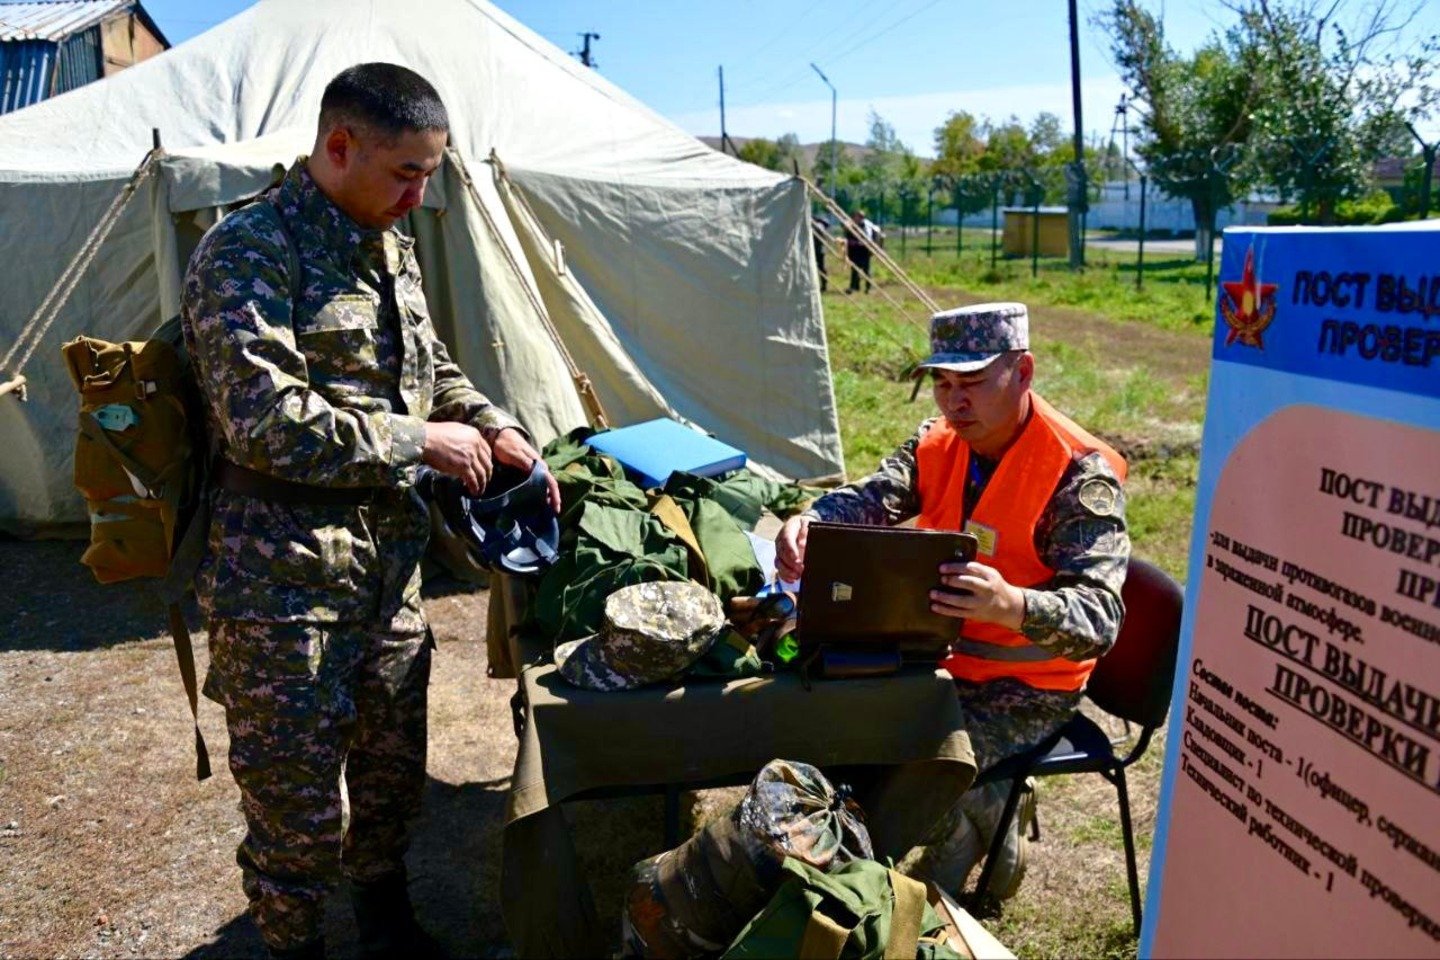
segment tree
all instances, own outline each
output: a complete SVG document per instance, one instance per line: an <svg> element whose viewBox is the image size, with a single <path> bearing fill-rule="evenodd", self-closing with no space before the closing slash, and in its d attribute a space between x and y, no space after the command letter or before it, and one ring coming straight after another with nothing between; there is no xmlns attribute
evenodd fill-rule
<svg viewBox="0 0 1440 960"><path fill-rule="evenodd" d="M1402 122L1401 101L1427 78L1432 67L1433 37L1419 56L1405 57L1385 52L1386 45L1410 20L1387 1L1369 5L1349 28L1340 22L1344 0L1331 0L1324 6L1312 0L1254 0L1253 4L1233 7L1260 54L1265 91L1255 109L1260 161L1269 179L1285 195L1298 197L1304 215L1332 224L1338 201L1361 194L1369 181L1372 162L1393 140L1397 122Z"/></svg>
<svg viewBox="0 0 1440 960"><path fill-rule="evenodd" d="M892 125L872 109L869 114L870 135L866 143L868 151L861 163L862 183L860 192L873 207L871 211L877 220L883 220L886 208L886 196L906 182L905 155L911 153L904 143L899 140Z"/></svg>
<svg viewBox="0 0 1440 960"><path fill-rule="evenodd" d="M936 174L951 178L956 178L976 173L980 171L979 161L985 150L985 143L981 136L983 128L974 116L964 111L952 111L944 122L934 132L936 158L931 167Z"/></svg>
<svg viewBox="0 0 1440 960"><path fill-rule="evenodd" d="M803 159L797 135L791 133L787 133L774 142L765 138L752 138L740 147L737 153L739 159L768 169L786 173L793 172L797 163Z"/></svg>
<svg viewBox="0 0 1440 960"><path fill-rule="evenodd" d="M833 162L835 169L832 174L832 145L830 141L825 141L818 146L813 166L813 173L817 185L826 186L833 181L837 186L848 183L856 167L855 162L843 143L836 142L833 146Z"/></svg>
<svg viewBox="0 0 1440 960"><path fill-rule="evenodd" d="M983 127L985 150L977 164L981 172L999 180L999 194L1001 202L1006 204L1027 203L1026 186L1028 181L1022 172L1034 167L1035 157L1029 133L1014 115L998 125L987 120Z"/></svg>
<svg viewBox="0 0 1440 960"><path fill-rule="evenodd" d="M900 223L914 225L925 221L924 205L919 201L927 195L930 179L930 165L913 153L909 148L902 145L898 157L896 184L900 205Z"/></svg>
<svg viewBox="0 0 1440 960"><path fill-rule="evenodd" d="M1073 150L1067 132L1063 130L1060 118L1053 113L1046 111L1038 114L1032 122L1028 134L1033 155L1042 165L1061 165L1073 161Z"/></svg>
<svg viewBox="0 0 1440 960"><path fill-rule="evenodd" d="M1136 151L1146 162L1152 179L1165 194L1190 201L1196 225L1196 260L1209 259L1218 211L1232 204L1250 185L1253 169L1240 163L1252 131L1251 114L1260 93L1260 56L1238 27L1212 37L1189 58L1181 56L1166 43L1163 24L1134 0L1114 0L1112 8L1097 21L1110 35L1112 57L1132 97L1131 104L1139 118L1141 138Z"/></svg>
<svg viewBox="0 0 1440 960"><path fill-rule="evenodd" d="M987 120L984 127L985 150L980 160L980 169L988 171L1014 170L1030 165L1034 159L1034 153L1029 134L1017 118L1013 115L1001 124L993 124Z"/></svg>

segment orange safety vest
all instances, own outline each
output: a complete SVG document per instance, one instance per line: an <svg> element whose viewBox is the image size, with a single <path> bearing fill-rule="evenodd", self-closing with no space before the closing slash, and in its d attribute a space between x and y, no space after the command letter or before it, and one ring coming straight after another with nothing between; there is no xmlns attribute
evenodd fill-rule
<svg viewBox="0 0 1440 960"><path fill-rule="evenodd" d="M936 421L917 445L917 463L921 512L916 525L922 528L960 530L964 519L982 538L980 562L995 567L1008 582L1023 589L1048 582L1055 573L1039 557L1034 542L1034 530L1069 465L1079 455L1099 451L1123 483L1128 469L1122 456L1031 392L1032 414L1013 445L1005 452L969 518L962 518L963 498L969 462L969 447L945 420ZM940 664L958 679L982 682L1009 676L1041 690L1082 690L1096 660L1076 661L1056 656L1015 631L993 624L966 620L951 655Z"/></svg>

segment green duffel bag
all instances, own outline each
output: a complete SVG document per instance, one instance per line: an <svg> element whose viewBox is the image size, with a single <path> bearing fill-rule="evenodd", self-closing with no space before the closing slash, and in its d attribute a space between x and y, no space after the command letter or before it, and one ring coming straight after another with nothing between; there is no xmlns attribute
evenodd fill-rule
<svg viewBox="0 0 1440 960"><path fill-rule="evenodd" d="M788 875L765 908L739 934L723 955L724 960L772 960L776 958L895 960L959 960L963 956L946 942L945 926L927 901L925 885L871 860L857 860L827 874L797 860L788 858L781 867Z"/></svg>

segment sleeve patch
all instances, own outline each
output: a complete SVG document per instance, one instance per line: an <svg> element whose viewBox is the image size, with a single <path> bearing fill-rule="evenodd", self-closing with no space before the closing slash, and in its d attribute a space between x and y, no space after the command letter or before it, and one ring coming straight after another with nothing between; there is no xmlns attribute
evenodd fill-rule
<svg viewBox="0 0 1440 960"><path fill-rule="evenodd" d="M1118 500L1117 489L1111 480L1095 477L1082 482L1078 495L1081 505L1092 514L1098 517L1108 517L1115 515Z"/></svg>

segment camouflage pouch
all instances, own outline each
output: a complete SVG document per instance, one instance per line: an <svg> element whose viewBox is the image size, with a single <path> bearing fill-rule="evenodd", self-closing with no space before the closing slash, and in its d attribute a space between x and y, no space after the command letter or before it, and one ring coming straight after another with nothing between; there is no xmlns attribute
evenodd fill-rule
<svg viewBox="0 0 1440 960"><path fill-rule="evenodd" d="M641 862L633 868L623 916L623 949L626 955L642 957L695 957L720 953L773 894L783 878L782 864L791 857L824 872L874 855L861 811L845 790L834 787L818 769L803 763L775 760L763 767L734 811L711 822L676 849Z"/></svg>

